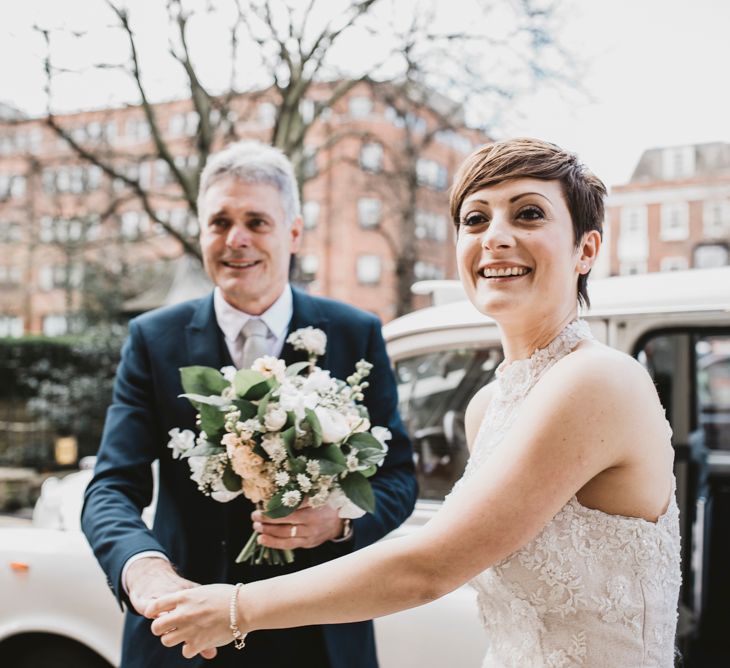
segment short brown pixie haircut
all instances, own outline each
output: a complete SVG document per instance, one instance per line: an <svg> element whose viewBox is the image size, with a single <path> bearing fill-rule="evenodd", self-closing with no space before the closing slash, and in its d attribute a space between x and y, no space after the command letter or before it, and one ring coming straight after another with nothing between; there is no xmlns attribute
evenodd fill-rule
<svg viewBox="0 0 730 668"><path fill-rule="evenodd" d="M450 197L450 212L458 234L460 223L460 211L465 198L475 192L510 179L529 178L560 181L573 226L575 246L578 246L585 233L595 229L602 235L604 212L604 199L607 193L605 185L579 161L576 155L562 149L554 144L533 138L517 138L484 145L467 157L455 174ZM577 293L579 301L586 305L590 305L587 289L587 273L578 276Z"/></svg>

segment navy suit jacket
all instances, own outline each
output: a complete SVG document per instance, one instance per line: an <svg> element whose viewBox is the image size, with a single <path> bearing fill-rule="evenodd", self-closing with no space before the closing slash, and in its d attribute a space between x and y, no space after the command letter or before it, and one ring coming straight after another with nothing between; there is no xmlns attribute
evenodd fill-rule
<svg viewBox="0 0 730 668"><path fill-rule="evenodd" d="M131 556L145 550L157 550L166 554L182 576L199 583L254 581L305 568L371 544L401 524L413 510L417 493L410 443L397 411L396 386L377 318L351 306L295 291L290 331L309 325L322 329L328 336L327 352L317 363L338 378L348 377L361 357L374 363L364 401L369 410L372 424L387 426L393 434L385 462L371 481L376 498L376 511L355 521L353 541L326 544L311 550L298 550L292 566L251 566L234 563L235 558L252 531L250 516L254 506L241 495L229 503L219 503L202 494L190 477L188 462L171 458L168 431L174 427L194 429L195 413L188 401L177 397L183 392L178 368L193 365L220 367L232 363L215 317L212 296L143 314L131 321L116 378L113 401L108 411L94 476L86 491L81 525L119 603L128 603L120 583L123 565ZM218 665L257 665L245 652L223 651L213 663L182 658L179 647L167 650L149 630L150 622L128 607L123 642L123 665L130 667ZM319 626L332 668L370 668L377 667L372 622ZM141 521L140 511L152 502L153 486L151 463L159 459L159 485L155 521L151 530ZM304 358L287 343L281 356L289 363ZM285 643L291 631L281 630L275 641ZM301 656L298 666L320 668Z"/></svg>

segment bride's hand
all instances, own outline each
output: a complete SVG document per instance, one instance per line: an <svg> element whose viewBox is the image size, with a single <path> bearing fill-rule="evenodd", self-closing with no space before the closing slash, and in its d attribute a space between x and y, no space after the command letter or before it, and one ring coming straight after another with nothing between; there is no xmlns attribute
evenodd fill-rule
<svg viewBox="0 0 730 668"><path fill-rule="evenodd" d="M229 624L229 607L234 585L214 584L192 588L160 597L148 605L144 612L144 616L154 620L151 626L152 632L160 638L163 645L170 648L183 642L182 653L185 658L191 658L204 651L203 657L209 654L206 650L225 645L231 642L233 638Z"/></svg>

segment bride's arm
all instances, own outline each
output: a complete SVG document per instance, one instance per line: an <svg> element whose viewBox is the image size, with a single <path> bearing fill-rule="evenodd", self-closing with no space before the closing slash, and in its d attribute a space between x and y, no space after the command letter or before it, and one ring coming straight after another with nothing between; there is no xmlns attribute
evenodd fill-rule
<svg viewBox="0 0 730 668"><path fill-rule="evenodd" d="M652 383L643 369L631 359L593 353L569 355L550 371L524 401L518 420L488 462L452 494L439 513L423 529L405 538L386 540L352 554L300 572L245 585L238 599L238 621L242 631L364 620L423 604L448 593L491 565L508 556L532 539L585 483L607 468L625 466L630 460L637 432L647 439L664 432L663 416ZM185 655L232 641L227 619L232 586L211 585L163 597L149 607L145 615L158 618L152 628L167 646L186 641Z"/></svg>

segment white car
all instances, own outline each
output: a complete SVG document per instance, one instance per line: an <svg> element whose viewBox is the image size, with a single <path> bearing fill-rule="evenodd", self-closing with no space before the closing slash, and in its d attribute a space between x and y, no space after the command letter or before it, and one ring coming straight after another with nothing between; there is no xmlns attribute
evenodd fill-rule
<svg viewBox="0 0 730 668"><path fill-rule="evenodd" d="M723 575L727 558L722 526L729 519L707 508L729 508L730 447L726 430L716 427L730 421L730 395L723 373L707 374L708 365L730 354L730 268L596 280L589 286L593 306L586 316L596 338L637 357L653 376L673 427L679 500L682 512L684 586L681 595L680 643L687 668L706 665L699 656L725 643L722 628L713 636L715 623L721 627L728 579ZM45 484L30 528L0 530L0 655L3 665L24 668L44 666L86 668L119 664L122 615L79 528L80 500L91 473L87 470ZM436 304L446 296L448 302L414 312L385 325L384 332L398 381L401 413L413 439L421 494L413 515L393 536L415 531L438 511L444 496L462 473L467 456L463 424L464 407L477 389L490 380L502 357L496 324L474 310L454 283L430 285ZM480 666L487 641L478 619L473 591L466 586L431 604L376 620L378 653L382 668L431 668Z"/></svg>

